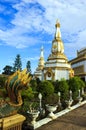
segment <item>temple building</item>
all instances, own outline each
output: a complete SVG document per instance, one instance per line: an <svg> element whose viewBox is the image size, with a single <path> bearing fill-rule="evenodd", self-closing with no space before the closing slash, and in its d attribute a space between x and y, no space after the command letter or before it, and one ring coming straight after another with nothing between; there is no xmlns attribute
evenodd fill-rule
<svg viewBox="0 0 86 130"><path fill-rule="evenodd" d="M64 45L61 38L60 24L59 21L57 21L55 26L56 28L55 34L54 38L52 42L51 52L46 62L45 63L44 65L43 47L41 50L41 55L39 61L38 67L35 72L34 75L35 78L39 78L41 80L61 80L62 78L67 79L69 79L70 76L71 78L74 74L74 72L71 67L70 63L68 63L68 60L65 54L64 53Z"/></svg>
<svg viewBox="0 0 86 130"><path fill-rule="evenodd" d="M34 73L34 78L40 78L38 79L43 80L43 76L44 78L43 74L44 62L45 64L44 57L44 50L42 45L41 50L40 56L39 60L38 67L37 67L35 72Z"/></svg>
<svg viewBox="0 0 86 130"><path fill-rule="evenodd" d="M74 71L74 75L77 76L78 76L85 81L86 81L86 48L84 48L78 51L77 52L77 57L71 60L70 62L72 67Z"/></svg>

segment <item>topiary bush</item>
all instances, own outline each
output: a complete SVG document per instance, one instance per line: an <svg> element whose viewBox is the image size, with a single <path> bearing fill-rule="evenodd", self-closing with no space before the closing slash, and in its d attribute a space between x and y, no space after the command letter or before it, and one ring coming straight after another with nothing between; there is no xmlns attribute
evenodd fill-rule
<svg viewBox="0 0 86 130"><path fill-rule="evenodd" d="M73 99L75 100L78 96L78 90L82 88L83 87L85 87L85 85L83 81L78 77L72 77L74 78L70 78L68 82L69 86L69 90L72 90L73 94Z"/></svg>
<svg viewBox="0 0 86 130"><path fill-rule="evenodd" d="M28 87L28 89L22 91L21 96L22 94L22 98L28 100L28 101L34 98L34 93L31 87Z"/></svg>
<svg viewBox="0 0 86 130"><path fill-rule="evenodd" d="M42 95L44 100L45 98L46 100L46 97L54 93L54 87L51 82L47 81L44 81L40 82L40 83L38 87L38 93L39 91Z"/></svg>
<svg viewBox="0 0 86 130"><path fill-rule="evenodd" d="M68 99L69 88L68 84L65 79L60 79L62 80L57 82L58 84L56 88L56 92L59 93L57 92L61 92L61 99L64 100Z"/></svg>

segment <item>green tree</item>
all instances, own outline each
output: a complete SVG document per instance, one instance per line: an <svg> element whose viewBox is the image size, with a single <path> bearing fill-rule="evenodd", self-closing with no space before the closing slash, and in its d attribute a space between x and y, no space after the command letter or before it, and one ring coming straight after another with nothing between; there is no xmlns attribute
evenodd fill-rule
<svg viewBox="0 0 86 130"><path fill-rule="evenodd" d="M51 82L47 81L44 81L40 82L40 83L38 87L38 92L42 93L44 99L46 99L46 97L54 93L54 87Z"/></svg>
<svg viewBox="0 0 86 130"><path fill-rule="evenodd" d="M27 90L23 90L22 93L22 97L27 100L31 100L34 96L33 92L31 87L30 86Z"/></svg>
<svg viewBox="0 0 86 130"><path fill-rule="evenodd" d="M62 100L64 100L68 98L69 87L65 79L61 79L61 81L57 81L58 85L56 89L56 92L61 92L61 96Z"/></svg>
<svg viewBox="0 0 86 130"><path fill-rule="evenodd" d="M27 61L26 68L27 68L27 72L31 73L31 62L29 61Z"/></svg>
<svg viewBox="0 0 86 130"><path fill-rule="evenodd" d="M72 90L73 94L73 98L76 99L78 95L78 90L82 88L83 87L85 87L85 85L83 81L78 77L72 77L74 78L70 78L68 82L69 86L69 89Z"/></svg>
<svg viewBox="0 0 86 130"><path fill-rule="evenodd" d="M17 54L13 65L13 72L17 72L15 71L20 70L21 72L22 68L22 65L21 58L19 54Z"/></svg>
<svg viewBox="0 0 86 130"><path fill-rule="evenodd" d="M7 65L2 69L4 70L2 74L11 75L13 73L13 69L12 66Z"/></svg>
<svg viewBox="0 0 86 130"><path fill-rule="evenodd" d="M37 91L37 81L35 80L31 80L30 83L30 85L33 91Z"/></svg>
<svg viewBox="0 0 86 130"><path fill-rule="evenodd" d="M79 87L81 90L83 86L84 89L85 85L85 82L81 79L79 78L81 77L77 77L77 79L79 82Z"/></svg>
<svg viewBox="0 0 86 130"><path fill-rule="evenodd" d="M58 89L59 81L57 79L56 81L52 81L52 85L53 83L55 93L59 92L58 91Z"/></svg>

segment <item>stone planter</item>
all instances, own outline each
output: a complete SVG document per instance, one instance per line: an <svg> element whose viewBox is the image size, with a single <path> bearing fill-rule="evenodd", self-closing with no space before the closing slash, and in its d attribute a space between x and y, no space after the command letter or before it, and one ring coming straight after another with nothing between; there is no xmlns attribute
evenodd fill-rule
<svg viewBox="0 0 86 130"><path fill-rule="evenodd" d="M66 99L66 102L68 109L71 109L71 106L73 102L73 100L69 100L67 101Z"/></svg>
<svg viewBox="0 0 86 130"><path fill-rule="evenodd" d="M57 105L48 105L47 103L46 108L50 113L48 115L50 118L55 119L56 119L56 117L54 113L52 112L56 111L57 107Z"/></svg>
<svg viewBox="0 0 86 130"><path fill-rule="evenodd" d="M79 103L82 103L80 102L84 99L81 97L78 98Z"/></svg>
<svg viewBox="0 0 86 130"><path fill-rule="evenodd" d="M35 110L31 112L27 111L29 112L27 112L31 118L31 123L33 126L36 122L36 120L39 115L39 111Z"/></svg>

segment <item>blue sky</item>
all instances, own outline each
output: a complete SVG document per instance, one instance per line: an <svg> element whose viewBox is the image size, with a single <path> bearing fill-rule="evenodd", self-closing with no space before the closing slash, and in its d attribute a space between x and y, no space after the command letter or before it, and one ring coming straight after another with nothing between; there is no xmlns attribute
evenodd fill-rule
<svg viewBox="0 0 86 130"><path fill-rule="evenodd" d="M65 53L69 60L75 57L76 57L76 51L84 47L86 47L86 1L84 0L0 0L0 74L3 70L3 68L7 65L9 65L13 66L14 61L17 54L20 54L22 62L22 68L25 68L26 66L27 61L30 60L31 62L32 71L33 73L38 64L38 60L40 55L40 49L43 44L44 48L44 54L45 60L46 62L47 58L51 52L52 41L54 37L55 31L55 24L57 19L59 19L61 24L61 27L62 39L64 43L65 49Z"/></svg>

